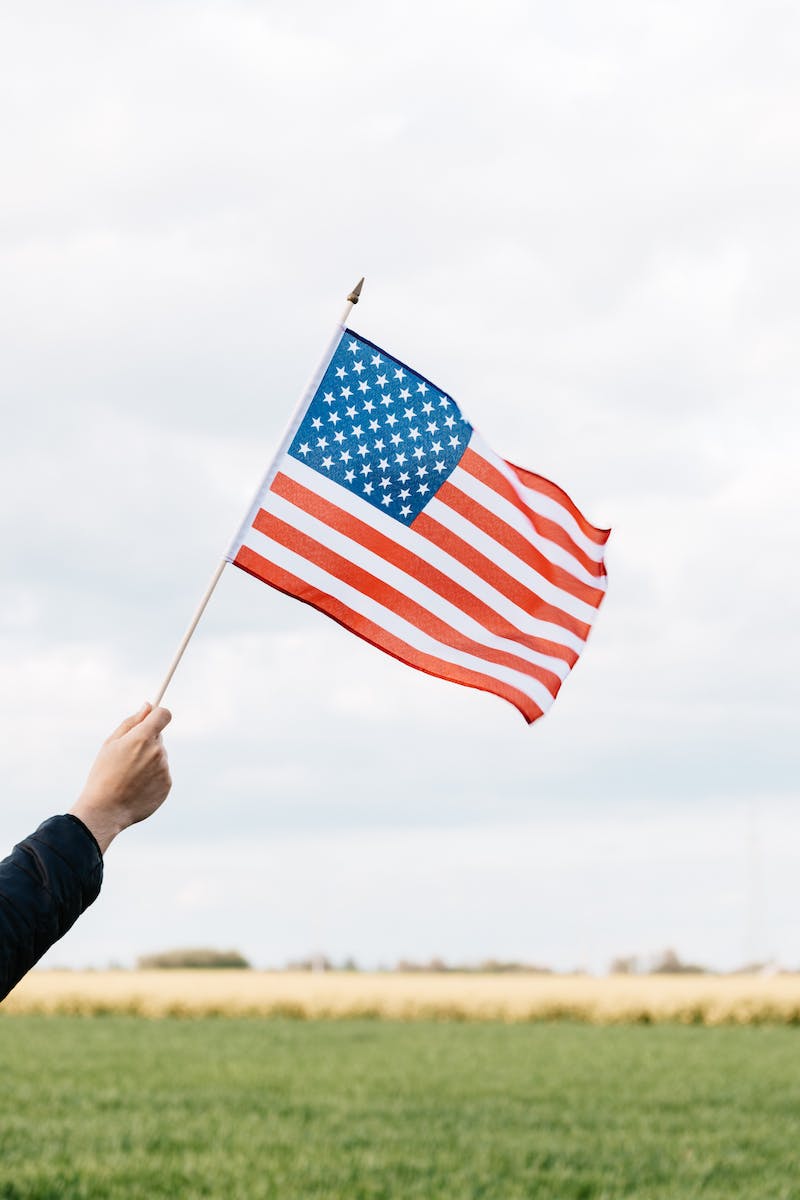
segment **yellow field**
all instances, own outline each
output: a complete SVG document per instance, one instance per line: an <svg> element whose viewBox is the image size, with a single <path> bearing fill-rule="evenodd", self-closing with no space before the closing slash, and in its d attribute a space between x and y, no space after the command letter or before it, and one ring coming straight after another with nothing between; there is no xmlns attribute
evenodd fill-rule
<svg viewBox="0 0 800 1200"><path fill-rule="evenodd" d="M118 1012L154 1017L220 1015L321 1017L370 1016L404 1019L498 1020L511 1021L568 1018L596 1023L672 1021L709 1024L763 1022L800 1023L800 975L715 977L691 976L611 977L459 974L329 973L191 970L80 972L41 970L28 975L2 1005L1 1013L66 1013L91 1015Z"/></svg>

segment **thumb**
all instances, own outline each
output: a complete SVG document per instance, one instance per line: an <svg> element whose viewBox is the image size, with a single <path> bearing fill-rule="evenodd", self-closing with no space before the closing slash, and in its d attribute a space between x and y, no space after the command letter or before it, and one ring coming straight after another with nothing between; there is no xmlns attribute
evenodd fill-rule
<svg viewBox="0 0 800 1200"><path fill-rule="evenodd" d="M170 722L172 719L172 714L170 710L159 706L150 710L141 722L142 726L142 732L157 737Z"/></svg>
<svg viewBox="0 0 800 1200"><path fill-rule="evenodd" d="M136 713L124 719L106 740L108 742L116 740L122 737L142 722L152 710L152 706L147 701Z"/></svg>

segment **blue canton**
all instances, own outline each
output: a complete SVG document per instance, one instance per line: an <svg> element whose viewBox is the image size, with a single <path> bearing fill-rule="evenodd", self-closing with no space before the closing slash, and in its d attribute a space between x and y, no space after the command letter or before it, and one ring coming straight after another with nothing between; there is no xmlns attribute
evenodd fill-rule
<svg viewBox="0 0 800 1200"><path fill-rule="evenodd" d="M311 402L288 453L408 526L458 465L473 431L450 396L374 345L347 329Z"/></svg>

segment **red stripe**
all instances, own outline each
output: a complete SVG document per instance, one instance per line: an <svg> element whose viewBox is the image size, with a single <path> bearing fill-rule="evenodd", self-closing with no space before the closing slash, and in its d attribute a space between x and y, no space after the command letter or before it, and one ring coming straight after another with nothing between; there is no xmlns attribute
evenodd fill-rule
<svg viewBox="0 0 800 1200"><path fill-rule="evenodd" d="M591 627L561 609L547 603L491 560L423 511L413 521L410 527L431 542L466 566L532 616L557 625L570 631L583 640L587 638Z"/></svg>
<svg viewBox="0 0 800 1200"><path fill-rule="evenodd" d="M556 695L562 681L557 676L511 653L476 642L383 580L345 558L326 545L265 510L260 508L253 522L253 528L314 564L406 620L427 635L452 648L529 676L545 686L552 696Z"/></svg>
<svg viewBox="0 0 800 1200"><path fill-rule="evenodd" d="M524 501L505 476L488 461L468 447L459 463L459 468L464 468L467 472L515 506L531 523L538 534L564 549L574 557L592 574L598 577L606 576L604 564L593 559L580 547L575 543L563 527L553 520L538 513L528 505Z"/></svg>
<svg viewBox="0 0 800 1200"><path fill-rule="evenodd" d="M524 468L508 463L507 465L516 473L524 485L553 500L567 510L577 523L585 536L598 545L603 546L607 541L610 534L610 529L602 529L595 527L589 523L565 491L551 481L529 471Z"/></svg>
<svg viewBox="0 0 800 1200"><path fill-rule="evenodd" d="M395 658L425 673L497 695L513 704L530 724L543 715L540 707L525 693L487 675L458 666L419 651L327 594L320 591L264 558L246 546L241 546L233 563L253 576L323 612L358 636Z"/></svg>
<svg viewBox="0 0 800 1200"><path fill-rule="evenodd" d="M436 498L461 515L533 569L540 576L551 584L583 602L597 608L602 601L604 592L578 579L564 568L552 563L523 536L515 529L448 481L443 484L436 494Z"/></svg>
<svg viewBox="0 0 800 1200"><path fill-rule="evenodd" d="M410 551L368 524L282 473L277 474L270 490L380 557L388 563L424 584L496 635L512 640L536 652L558 658L573 667L579 656L573 649L553 641L525 634L466 588L455 582L425 559ZM541 679L551 692L559 687L559 677L553 673L551 680Z"/></svg>

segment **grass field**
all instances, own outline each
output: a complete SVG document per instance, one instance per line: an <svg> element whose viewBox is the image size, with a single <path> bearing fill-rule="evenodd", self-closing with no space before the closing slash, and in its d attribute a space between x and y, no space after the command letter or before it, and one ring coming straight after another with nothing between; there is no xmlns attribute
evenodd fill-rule
<svg viewBox="0 0 800 1200"><path fill-rule="evenodd" d="M800 976L620 976L603 978L522 974L396 973L331 973L198 970L88 972L32 971L3 1004L2 1013L98 1015L112 1013L149 1016L258 1016L333 1017L378 1016L407 1020L438 1018L450 1019L522 1021L561 1018L599 1023L663 1021L706 1024L742 1024L766 1022L800 1025Z"/></svg>
<svg viewBox="0 0 800 1200"><path fill-rule="evenodd" d="M800 1031L783 1027L596 1026L564 1022L531 1024L288 1020L99 1018L8 1016L0 1021L0 1197L31 1200L203 1197L294 1200L383 1198L483 1200L693 1199L787 1200L800 1196Z"/></svg>

